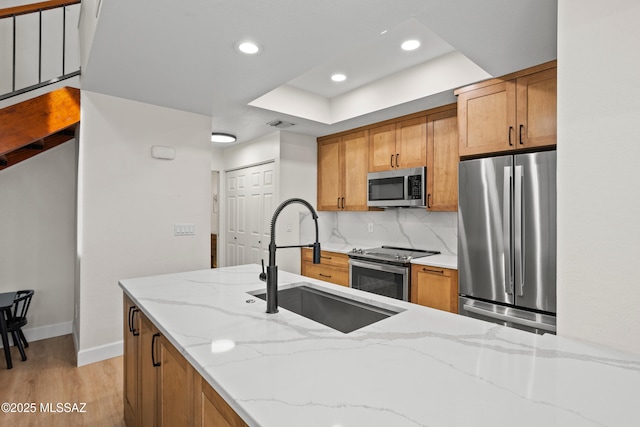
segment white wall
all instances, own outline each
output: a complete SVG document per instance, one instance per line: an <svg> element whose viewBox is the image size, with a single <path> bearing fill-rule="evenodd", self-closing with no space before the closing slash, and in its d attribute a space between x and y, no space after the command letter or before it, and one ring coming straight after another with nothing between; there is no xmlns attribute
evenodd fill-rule
<svg viewBox="0 0 640 427"><path fill-rule="evenodd" d="M576 0L559 0L558 15L558 333L640 354L640 273L637 266L640 258L640 195L638 188L640 169L636 164L640 154L640 134L636 131L640 114L640 59L637 42L640 38L640 4L635 0L614 0L603 2Z"/></svg>
<svg viewBox="0 0 640 427"><path fill-rule="evenodd" d="M280 202L292 198L301 198L307 201L315 208L317 199L317 145L315 137L282 131L280 135ZM313 237L308 241L300 241L300 213L308 213L308 209L300 204L292 204L285 208L278 218L276 233L278 245L292 245L313 243L315 236L315 227L311 226L309 231ZM278 251L278 265L279 269L300 274L300 249L283 249ZM287 231L289 223L291 231Z"/></svg>
<svg viewBox="0 0 640 427"><path fill-rule="evenodd" d="M122 293L118 285L119 279L209 268L211 155L210 150L210 117L140 103L90 92L82 91L82 126L80 136L79 166L78 250L79 264L78 289L80 313L75 337L78 347L78 365L122 354ZM153 159L150 153L152 145L174 146L177 157L172 161ZM194 223L196 232L194 236L174 237L174 223Z"/></svg>
<svg viewBox="0 0 640 427"><path fill-rule="evenodd" d="M70 333L73 316L73 292L75 248L76 143L72 140L8 168L0 171L0 256L0 293L22 289L34 289L35 293L29 313L29 323L25 329L27 340L31 341Z"/></svg>
<svg viewBox="0 0 640 427"><path fill-rule="evenodd" d="M276 206L286 199L293 197L297 197L305 199L315 206L316 200L316 173L317 157L316 138L285 131L277 131L261 138L224 150L224 164L223 169L227 171L258 164L274 160L275 180L277 187L277 194L275 194ZM278 245L293 245L300 244L299 237L299 213L308 211L301 205L296 204L286 207L279 216L276 233ZM277 261L279 269L296 273L300 273L300 251L295 249L283 249L278 252ZM223 204L220 214L220 238L224 240L224 226L226 219ZM222 203L226 200L225 185L225 175L221 174L220 179ZM225 251L224 245L219 245L220 253ZM290 223L291 231L286 230Z"/></svg>

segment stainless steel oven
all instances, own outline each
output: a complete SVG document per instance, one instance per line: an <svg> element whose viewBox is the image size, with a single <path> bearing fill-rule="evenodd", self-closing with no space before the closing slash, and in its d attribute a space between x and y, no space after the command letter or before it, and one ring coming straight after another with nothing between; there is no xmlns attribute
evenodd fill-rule
<svg viewBox="0 0 640 427"><path fill-rule="evenodd" d="M406 301L409 301L410 271L410 265L412 259L436 254L440 252L415 249L407 249L387 246L364 250L355 248L349 254L349 284L352 288Z"/></svg>

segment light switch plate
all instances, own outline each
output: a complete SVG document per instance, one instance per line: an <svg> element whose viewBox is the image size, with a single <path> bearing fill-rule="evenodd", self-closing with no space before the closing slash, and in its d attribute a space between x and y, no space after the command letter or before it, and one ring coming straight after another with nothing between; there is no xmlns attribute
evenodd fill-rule
<svg viewBox="0 0 640 427"><path fill-rule="evenodd" d="M195 224L189 223L179 223L181 224L176 223L175 225L174 223L174 236L180 236L195 235Z"/></svg>

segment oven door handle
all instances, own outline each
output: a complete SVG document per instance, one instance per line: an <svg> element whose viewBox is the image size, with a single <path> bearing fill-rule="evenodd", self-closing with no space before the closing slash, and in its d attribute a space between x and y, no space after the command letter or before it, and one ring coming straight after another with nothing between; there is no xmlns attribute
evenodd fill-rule
<svg viewBox="0 0 640 427"><path fill-rule="evenodd" d="M359 260L350 259L349 262L351 266L371 269L379 271L401 274L405 274L408 269L407 267L402 267L396 266L380 263L375 263L359 261Z"/></svg>

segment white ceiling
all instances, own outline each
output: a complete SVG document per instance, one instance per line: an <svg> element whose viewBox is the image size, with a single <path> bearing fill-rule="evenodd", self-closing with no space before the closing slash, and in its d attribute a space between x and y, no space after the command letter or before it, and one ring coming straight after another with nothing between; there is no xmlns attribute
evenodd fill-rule
<svg viewBox="0 0 640 427"><path fill-rule="evenodd" d="M278 119L294 123L288 130L316 136L332 133L455 101L452 89L491 76L498 76L556 58L556 0L241 0L111 0L102 4L90 56L81 81L84 89L133 100L212 116L212 130L236 134L241 143L274 131L265 123ZM254 39L265 49L255 57L238 53L234 47L243 39ZM421 39L422 46L414 52L401 52L398 44L409 38ZM344 72L349 78L339 85L328 78L335 72Z"/></svg>

